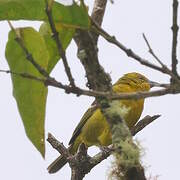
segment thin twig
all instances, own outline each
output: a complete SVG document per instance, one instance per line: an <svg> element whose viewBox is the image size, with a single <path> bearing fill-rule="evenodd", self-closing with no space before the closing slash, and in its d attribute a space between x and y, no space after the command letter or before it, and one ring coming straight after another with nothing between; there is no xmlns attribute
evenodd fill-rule
<svg viewBox="0 0 180 180"><path fill-rule="evenodd" d="M130 57L134 59L143 65L166 74L169 74L169 72L168 72L164 69L163 68L156 65L143 58L142 58L137 54L133 51L125 46L117 40L116 39L115 37L110 35L104 30L100 27L92 20L91 19L92 23L93 26L92 27L95 32L99 34L103 37L109 42L115 45L125 52L126 53L128 57Z"/></svg>
<svg viewBox="0 0 180 180"><path fill-rule="evenodd" d="M25 46L21 35L21 30L19 29L15 29L9 20L8 23L10 26L10 27L14 32L16 36L16 39L15 39L25 53L26 55L26 59L38 70L40 74L47 78L49 78L49 75L44 68L39 65L34 59L32 55Z"/></svg>
<svg viewBox="0 0 180 180"><path fill-rule="evenodd" d="M156 90L148 92L142 92L130 93L116 94L112 94L114 95L110 96L110 99L116 100L117 99L139 99L151 97L163 96L169 94L175 94L180 93L180 89L176 89L176 87L173 87L172 85L172 87L164 89Z"/></svg>
<svg viewBox="0 0 180 180"><path fill-rule="evenodd" d="M46 12L48 19L53 35L53 37L56 43L58 50L59 54L62 58L63 63L64 65L65 71L69 80L71 86L75 87L75 83L72 75L71 70L68 64L65 51L64 50L61 42L59 36L59 34L56 29L55 24L53 20L52 13L52 2L50 6L49 5L47 0L45 0L46 6Z"/></svg>
<svg viewBox="0 0 180 180"><path fill-rule="evenodd" d="M170 86L170 84L163 83L159 83L151 81L150 82L150 86L151 88L156 87L169 88Z"/></svg>
<svg viewBox="0 0 180 180"><path fill-rule="evenodd" d="M132 136L134 136L148 125L154 121L162 115L155 115L151 117L151 116L148 115L146 116L138 122L135 126L135 127L132 128L131 131Z"/></svg>
<svg viewBox="0 0 180 180"><path fill-rule="evenodd" d="M138 99L152 97L161 96L169 94L175 94L180 93L180 89L175 86L171 86L168 88L158 90L147 92L143 92L125 93L116 93L118 94L113 93L97 91L93 90L94 91L90 91L82 89L75 87L77 88L68 87L70 86L65 86L58 82L53 80L48 81L47 79L46 84L49 85L60 88L64 89L69 93L73 93L79 95L84 95L96 97L105 97L112 100L123 99Z"/></svg>
<svg viewBox="0 0 180 180"><path fill-rule="evenodd" d="M172 44L172 70L173 74L177 75L178 74L177 71L177 66L178 62L176 53L177 49L177 45L178 31L179 28L177 23L178 13L178 0L173 0L173 24L171 28L172 30L173 35Z"/></svg>
<svg viewBox="0 0 180 180"><path fill-rule="evenodd" d="M163 67L165 66L166 67L164 63L160 60L154 52L150 45L150 44L146 37L144 33L143 32L143 37L149 49L149 53L156 59L159 64Z"/></svg>
<svg viewBox="0 0 180 180"><path fill-rule="evenodd" d="M20 73L14 72L7 70L0 70L0 72L11 73L20 76L24 78L31 79L35 80L40 81L46 85L47 86L52 86L57 88L64 89L66 93L72 93L78 95L76 96L84 95L94 97L105 97L111 100L122 99L138 99L152 97L161 96L169 94L175 94L180 93L180 87L178 86L167 84L162 84L162 87L166 87L165 88L148 92L143 92L125 93L112 93L100 91L92 90L88 90L77 87L73 87L66 85L62 84L62 83L57 81L55 78L51 77L45 78L47 79L41 78L39 78L30 74L24 73ZM159 87L161 87L161 84L159 84Z"/></svg>
<svg viewBox="0 0 180 180"><path fill-rule="evenodd" d="M148 47L149 51L149 52L161 66L162 68L163 69L168 72L166 73L169 74L173 80L174 80L180 83L180 79L178 79L177 74L175 74L166 66L154 52L152 48L151 47L151 46L144 33L143 32L143 37Z"/></svg>
<svg viewBox="0 0 180 180"><path fill-rule="evenodd" d="M53 148L57 150L61 155L62 153L64 157L68 159L68 158L72 156L69 152L67 148L61 143L50 133L48 133L48 136L47 141L51 144Z"/></svg>
<svg viewBox="0 0 180 180"><path fill-rule="evenodd" d="M95 155L90 159L91 165L92 163L92 168L99 164L100 162L106 159L110 156L113 151L115 151L115 148L114 150L113 145L111 145L106 148L102 147L104 148L101 148L101 151Z"/></svg>
<svg viewBox="0 0 180 180"><path fill-rule="evenodd" d="M9 74L9 73L14 75L19 76L23 78L29 79L37 81L44 83L46 80L47 79L36 77L38 76L34 76L30 74L26 73L19 73L8 70L0 70L0 72L3 72Z"/></svg>

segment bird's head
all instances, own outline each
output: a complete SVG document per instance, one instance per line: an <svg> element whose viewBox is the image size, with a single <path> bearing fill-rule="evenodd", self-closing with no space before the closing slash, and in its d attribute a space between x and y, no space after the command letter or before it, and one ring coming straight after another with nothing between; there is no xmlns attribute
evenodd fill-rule
<svg viewBox="0 0 180 180"><path fill-rule="evenodd" d="M130 87L136 90L134 91L149 91L151 87L151 82L143 75L139 73L133 72L132 73L128 73L123 76L123 77L118 80L117 84L120 83L124 83L130 85L128 86L132 86Z"/></svg>

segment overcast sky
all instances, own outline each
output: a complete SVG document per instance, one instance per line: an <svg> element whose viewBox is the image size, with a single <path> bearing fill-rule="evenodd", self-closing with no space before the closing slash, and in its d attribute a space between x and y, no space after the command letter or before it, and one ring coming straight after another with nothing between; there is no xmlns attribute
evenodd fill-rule
<svg viewBox="0 0 180 180"><path fill-rule="evenodd" d="M120 41L143 57L147 58L151 63L156 61L148 54L148 50L141 34L145 33L151 44L155 52L167 65L171 65L171 45L172 33L170 28L172 23L172 0L145 0L115 0L115 5L108 3L103 24L103 28L111 34L115 36ZM16 103L12 95L12 88L10 75L0 73L0 79L1 86L0 91L0 119L1 123L0 128L1 145L0 152L0 179L13 180L11 179L26 180L38 179L49 180L70 180L70 169L68 165L59 172L53 175L47 173L46 168L59 154L46 142L46 158L44 162L39 153L27 138L16 105ZM166 95L168 96L146 99L145 106L142 116L159 114L163 115L158 120L150 125L137 135L136 138L142 145L144 153L142 160L147 170L147 175L155 176L159 174L159 180L179 179L180 145L179 139L180 135L179 107L180 95ZM67 145L73 131L83 114L90 105L93 99L85 96L77 97L74 95L67 95L61 90L50 87L48 97L46 119L46 136L49 131L66 145ZM123 52L100 37L99 46L99 59L106 71L110 73L114 82L125 73L134 71L142 73L150 79L155 81L168 82L168 77L160 73L143 66L134 60L127 57ZM76 83L81 87L85 87L86 80L83 68L76 56L76 47L73 41L67 50L67 57L73 73ZM7 22L0 22L0 69L8 69L4 55L9 29ZM85 178L86 180L97 179L107 179L107 171L111 160L106 160L91 171ZM62 82L66 83L67 79L61 62L60 61L52 73L52 75ZM40 22L28 22L21 21L12 23L16 27L23 26L32 26L38 29ZM87 4L92 8L92 0L86 0ZM91 153L95 153L97 148L90 148ZM180 50L178 45L178 54L180 59Z"/></svg>

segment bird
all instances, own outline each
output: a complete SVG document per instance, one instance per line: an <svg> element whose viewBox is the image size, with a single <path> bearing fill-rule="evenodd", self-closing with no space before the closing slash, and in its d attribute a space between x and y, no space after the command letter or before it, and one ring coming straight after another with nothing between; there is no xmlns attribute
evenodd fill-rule
<svg viewBox="0 0 180 180"><path fill-rule="evenodd" d="M97 146L101 147L110 145L112 142L112 137L110 127L106 119L97 105L96 100L82 117L80 121L75 129L69 142L69 147L68 149L71 154L75 154L77 151L80 144L84 143L88 147L93 146ZM143 75L139 73L135 72L131 72L126 74L119 79L112 87L112 91L115 93L128 93L149 91L151 87L150 81ZM125 121L129 129L133 128L139 119L142 113L144 105L144 99L137 99L139 100L132 99L126 100L113 100L118 103L116 103L121 116ZM50 174L55 173L63 167L67 162L66 158L61 155L55 161L51 163L47 169Z"/></svg>

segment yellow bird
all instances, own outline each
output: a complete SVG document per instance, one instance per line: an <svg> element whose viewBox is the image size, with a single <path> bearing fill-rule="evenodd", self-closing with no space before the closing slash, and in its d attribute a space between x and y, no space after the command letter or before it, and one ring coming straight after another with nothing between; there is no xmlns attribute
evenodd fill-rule
<svg viewBox="0 0 180 180"><path fill-rule="evenodd" d="M98 107L93 103L91 107L88 109L75 129L69 143L70 147L69 148L70 153L75 154L80 144L83 143L88 147L95 145L98 146L107 146L112 143L111 134L110 128L108 123ZM142 91L150 91L150 81L144 76L138 73L133 72L126 74L122 77L114 84L112 88L115 93L127 93ZM127 125L130 129L136 124L140 117L143 110L144 103L144 99L140 99L138 100L114 100L117 102L117 106L119 106L119 111L122 117L125 121ZM55 173L64 166L67 162L63 156L59 156L48 168L48 173Z"/></svg>

